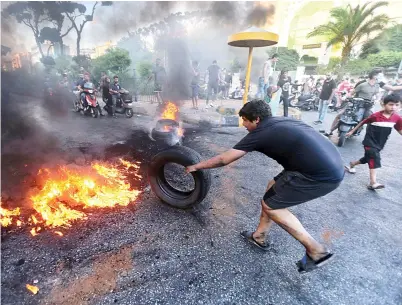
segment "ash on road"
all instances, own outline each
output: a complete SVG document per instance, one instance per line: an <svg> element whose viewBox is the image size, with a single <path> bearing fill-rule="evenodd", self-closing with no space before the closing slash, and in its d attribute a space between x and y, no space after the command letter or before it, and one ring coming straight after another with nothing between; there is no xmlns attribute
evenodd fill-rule
<svg viewBox="0 0 402 305"><path fill-rule="evenodd" d="M336 253L336 261L319 270L305 275L298 275L295 264L303 255L303 247L277 226L273 227L271 234L274 244L271 251L263 252L253 248L240 237L239 232L245 229L254 229L258 222L261 197L268 181L282 169L277 163L257 153L250 154L229 166L213 170L212 189L200 208L192 211L182 211L163 205L146 187L142 199L126 207L94 212L86 221L78 222L61 237L46 233L33 237L26 231L2 232L2 304L225 304L388 304L402 304L402 246L401 171L400 138L393 132L383 153L383 168L378 172L379 180L388 186L384 191L373 192L366 189L368 170L362 165L356 175L346 176L344 182L336 191L321 199L297 206L292 210L312 234L329 245ZM65 152L78 147L84 156L91 153L91 147L103 146L109 155L129 155L143 162L144 170L148 161L160 148L146 136L149 129L140 126L152 125L152 118L134 116L132 120L101 118L96 120L69 113L63 122L56 120L34 107L30 114L61 141L60 150ZM187 129L184 144L197 150L205 159L232 147L247 132L240 128L224 128L209 130ZM361 157L361 138L350 140L340 151L346 162ZM25 288L26 283L39 286L39 293L34 295ZM303 113L303 119L309 123L315 119L316 113ZM329 124L333 116L327 118Z"/></svg>

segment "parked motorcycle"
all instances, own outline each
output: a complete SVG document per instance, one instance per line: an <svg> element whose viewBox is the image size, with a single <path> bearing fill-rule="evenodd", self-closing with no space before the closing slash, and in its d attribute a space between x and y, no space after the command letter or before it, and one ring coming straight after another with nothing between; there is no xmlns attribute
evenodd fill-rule
<svg viewBox="0 0 402 305"><path fill-rule="evenodd" d="M116 102L115 113L124 114L127 118L131 118L133 115L133 108L132 104L133 102L132 97L129 92L129 91L123 88L119 90L120 95L120 99L119 97ZM108 97L104 97L103 100L106 104L104 108L110 115L112 114L111 103L111 96L109 95Z"/></svg>
<svg viewBox="0 0 402 305"><path fill-rule="evenodd" d="M78 92L78 96L76 100L75 98L74 105L74 110L77 112L81 112L85 115L90 114L93 118L97 118L99 114L99 110L98 109L99 105L95 94L95 88L93 83L88 82L84 84L83 89L83 93L85 94L85 98L88 105L85 109L81 99L80 92Z"/></svg>
<svg viewBox="0 0 402 305"><path fill-rule="evenodd" d="M318 108L317 101L318 97L315 93L311 93L309 94L305 94L300 96L296 99L294 99L290 102L290 106L304 111L317 110Z"/></svg>
<svg viewBox="0 0 402 305"><path fill-rule="evenodd" d="M337 145L342 148L346 140L346 134L358 125L363 119L365 111L369 109L373 106L373 102L371 100L367 100L362 98L347 98L347 103L345 111L340 118L338 125L338 131L339 139ZM360 127L352 136L359 135L363 128L364 127Z"/></svg>

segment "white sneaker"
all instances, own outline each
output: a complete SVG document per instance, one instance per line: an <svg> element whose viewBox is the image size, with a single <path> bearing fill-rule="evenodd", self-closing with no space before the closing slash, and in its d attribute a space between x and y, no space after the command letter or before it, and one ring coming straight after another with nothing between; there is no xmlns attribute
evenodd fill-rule
<svg viewBox="0 0 402 305"><path fill-rule="evenodd" d="M356 168L349 166L345 166L346 171L352 174L355 174L356 172Z"/></svg>
<svg viewBox="0 0 402 305"><path fill-rule="evenodd" d="M208 105L212 108L216 108L215 107L212 103Z"/></svg>

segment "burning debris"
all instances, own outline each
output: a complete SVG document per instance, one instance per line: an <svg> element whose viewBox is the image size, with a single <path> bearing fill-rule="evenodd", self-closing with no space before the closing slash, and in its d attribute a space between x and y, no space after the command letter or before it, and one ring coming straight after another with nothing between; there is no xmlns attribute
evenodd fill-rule
<svg viewBox="0 0 402 305"><path fill-rule="evenodd" d="M181 122L180 122L178 114L179 110L178 106L174 103L170 101L165 103L165 107L163 110L159 120L156 123L155 127L152 131L152 138L157 141L161 141L166 143L170 145L175 145L179 143L184 134L184 130L181 126Z"/></svg>
<svg viewBox="0 0 402 305"><path fill-rule="evenodd" d="M39 290L40 289L36 286L28 284L26 284L26 288L31 292L34 294L37 294Z"/></svg>
<svg viewBox="0 0 402 305"><path fill-rule="evenodd" d="M127 180L143 178L139 173L140 166L138 162L133 163L120 158L118 162L114 163L95 161L89 166L59 166L52 168L41 168L38 172L36 178L36 187L28 192L29 201L34 211L28 215L22 212L20 207L13 209L0 208L1 225L5 227L26 225L32 227L29 232L34 236L47 229L66 228L71 227L74 221L87 218L87 210L97 208L111 208L119 206L126 206L135 201L141 192L130 184ZM58 230L55 234L63 237L63 233Z"/></svg>

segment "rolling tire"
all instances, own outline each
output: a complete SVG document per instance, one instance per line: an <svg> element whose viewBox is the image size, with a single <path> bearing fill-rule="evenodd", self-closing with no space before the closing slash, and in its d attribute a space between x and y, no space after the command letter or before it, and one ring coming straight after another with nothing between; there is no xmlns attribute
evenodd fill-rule
<svg viewBox="0 0 402 305"><path fill-rule="evenodd" d="M201 203L206 196L210 188L211 182L211 175L209 170L201 170L191 173L195 183L194 189L188 192L180 191L172 187L167 181L164 174L164 166L169 163L175 163L184 166L193 165L201 161L201 157L195 150L182 146L174 146L157 154L151 161L148 172L149 182L152 190L159 199L165 203L173 207L183 209L191 208Z"/></svg>
<svg viewBox="0 0 402 305"><path fill-rule="evenodd" d="M337 145L338 147L342 147L344 144L346 140L346 132L344 131L339 133L339 137Z"/></svg>
<svg viewBox="0 0 402 305"><path fill-rule="evenodd" d="M129 108L128 107L125 111L125 114L126 118L130 118L133 117L133 110Z"/></svg>
<svg viewBox="0 0 402 305"><path fill-rule="evenodd" d="M96 108L92 108L91 111L91 115L93 118L97 118L98 116L98 109Z"/></svg>

